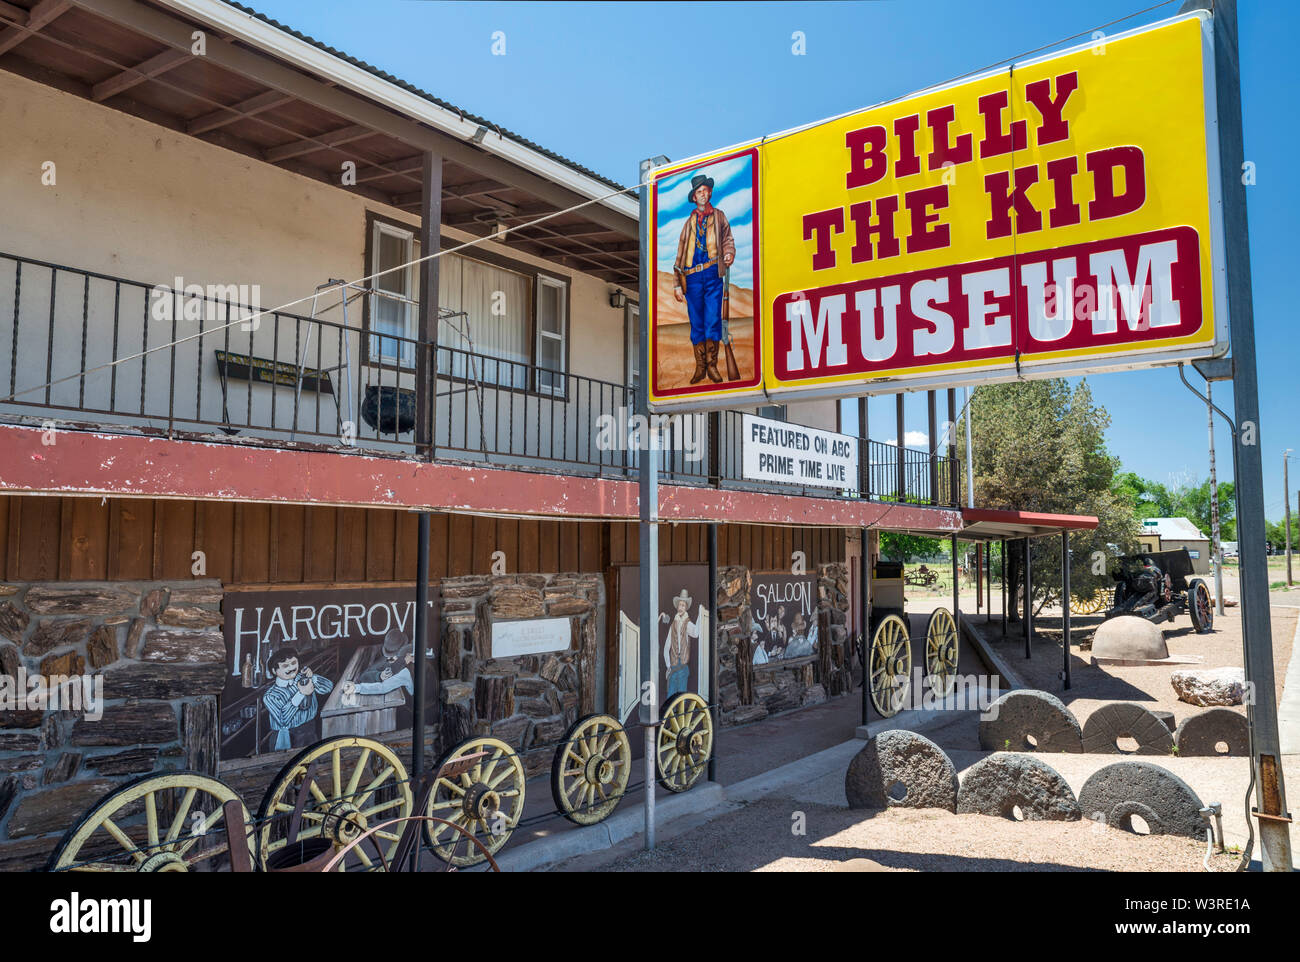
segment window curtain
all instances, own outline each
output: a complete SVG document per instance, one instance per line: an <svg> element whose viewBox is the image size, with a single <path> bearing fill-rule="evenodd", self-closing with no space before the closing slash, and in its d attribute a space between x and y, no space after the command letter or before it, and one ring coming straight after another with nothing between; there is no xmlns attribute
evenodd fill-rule
<svg viewBox="0 0 1300 962"><path fill-rule="evenodd" d="M457 377L467 377L505 386L526 387L528 382L526 365L530 362L529 338L531 309L531 277L457 255L446 255L441 258L439 277L439 300L441 309L465 313L439 320L439 342L442 347L456 349L443 354L438 369ZM499 363L481 358L469 358L459 351L469 351L508 363Z"/></svg>

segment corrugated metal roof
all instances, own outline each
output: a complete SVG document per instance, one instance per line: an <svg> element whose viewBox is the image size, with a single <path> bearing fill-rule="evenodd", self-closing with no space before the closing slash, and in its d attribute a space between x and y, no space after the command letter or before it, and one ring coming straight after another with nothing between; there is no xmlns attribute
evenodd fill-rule
<svg viewBox="0 0 1300 962"><path fill-rule="evenodd" d="M606 177L525 137L437 97L379 68L335 48L234 0L223 0L226 4L247 14L289 35L445 109L499 133L520 144L616 190L624 189L628 186Z"/></svg>
<svg viewBox="0 0 1300 962"><path fill-rule="evenodd" d="M1183 540L1209 540L1207 536L1201 533L1194 523L1184 517L1174 518L1148 518L1142 520L1142 530L1144 534L1155 533L1162 539Z"/></svg>

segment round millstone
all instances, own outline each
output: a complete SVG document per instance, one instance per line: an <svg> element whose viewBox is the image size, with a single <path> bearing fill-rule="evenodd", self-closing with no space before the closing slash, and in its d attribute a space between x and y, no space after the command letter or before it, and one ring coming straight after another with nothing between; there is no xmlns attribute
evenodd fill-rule
<svg viewBox="0 0 1300 962"><path fill-rule="evenodd" d="M1160 766L1144 761L1124 761L1109 765L1095 772L1085 783L1077 798L1084 817L1115 828L1133 831L1132 817L1138 816L1145 822L1151 834L1180 835L1204 840L1207 823L1201 815L1202 802L1193 790L1179 778Z"/></svg>
<svg viewBox="0 0 1300 962"><path fill-rule="evenodd" d="M998 697L980 717L979 728L980 745L984 750L1022 752L1055 752L1078 753L1082 751L1082 733L1078 721L1060 700L1046 692L1034 690L1017 690Z"/></svg>
<svg viewBox="0 0 1300 962"><path fill-rule="evenodd" d="M1158 716L1144 706L1131 703L1116 702L1105 705L1093 712L1084 724L1082 737L1084 753L1093 754L1130 754L1167 756L1173 754L1173 737L1166 725ZM1133 751L1125 751L1118 743L1121 738L1132 738L1137 744Z"/></svg>
<svg viewBox="0 0 1300 962"><path fill-rule="evenodd" d="M1094 657L1141 661L1167 659L1169 654L1163 633L1158 626L1141 617L1132 615L1120 615L1104 621L1095 631L1091 652Z"/></svg>
<svg viewBox="0 0 1300 962"><path fill-rule="evenodd" d="M939 746L920 735L906 730L890 730L871 738L849 764L845 778L845 792L850 808L882 809L890 807L939 808L955 813L959 782L955 767Z"/></svg>
<svg viewBox="0 0 1300 962"><path fill-rule="evenodd" d="M1065 781L1051 766L1031 755L999 753L984 759L969 769L961 780L957 805L957 814L981 814L1028 821L1041 820L1075 821L1081 818L1080 808L1073 792Z"/></svg>
<svg viewBox="0 0 1300 962"><path fill-rule="evenodd" d="M1174 738L1179 756L1246 756L1250 754L1248 721L1245 716L1226 708L1213 708L1189 717L1178 726ZM1220 752L1216 746L1222 742L1226 747L1226 752Z"/></svg>

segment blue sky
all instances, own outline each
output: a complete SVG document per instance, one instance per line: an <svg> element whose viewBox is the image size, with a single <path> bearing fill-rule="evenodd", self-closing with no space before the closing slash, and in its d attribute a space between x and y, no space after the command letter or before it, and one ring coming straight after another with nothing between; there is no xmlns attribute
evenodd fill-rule
<svg viewBox="0 0 1300 962"><path fill-rule="evenodd" d="M857 3L445 3L426 0L371 0L362 4L329 0L251 0L254 8L624 183L634 183L639 159L659 154L681 158L898 96L1093 29L1152 5L1153 0L1075 0L1066 4L1036 0L885 0ZM1287 286L1299 274L1296 235L1300 193L1293 167L1300 143L1294 124L1297 89L1294 42L1300 34L1300 4L1284 0L1239 0L1245 156L1255 164L1256 184L1248 189L1267 515L1282 517L1282 449L1300 449L1300 338ZM1113 415L1107 443L1128 469L1159 481L1208 474L1206 409L1184 389L1174 368L1091 377L1094 395ZM1109 34L1177 13L1175 3L1108 28ZM908 397L908 430L925 431L925 397ZM1231 475L1230 436L1222 427L1217 432L1220 479ZM892 425L892 397L872 401L872 422ZM697 96L680 97L681 77L700 77ZM1231 413L1231 386L1219 384L1214 399ZM504 33L505 55L493 55L494 32ZM805 54L793 54L796 30L804 36ZM1292 462L1292 489L1300 488L1300 462Z"/></svg>

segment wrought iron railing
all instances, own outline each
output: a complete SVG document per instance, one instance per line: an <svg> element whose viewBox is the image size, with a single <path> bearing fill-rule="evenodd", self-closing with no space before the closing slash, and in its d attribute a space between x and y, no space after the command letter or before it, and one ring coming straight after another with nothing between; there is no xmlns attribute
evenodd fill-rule
<svg viewBox="0 0 1300 962"><path fill-rule="evenodd" d="M395 456L476 462L569 474L634 478L641 459L633 389L627 385L445 345L436 347L399 334L350 323L337 289L318 298L311 315L274 310L248 321L259 308L232 289L169 288L0 253L0 359L8 348L8 379L0 375L0 414L188 436L217 434L232 443L283 445L302 441ZM679 415L665 420L658 455L661 478L665 483L735 487L808 495L945 505L957 503L951 459L860 438L860 471L851 491L744 481L742 414L736 411ZM357 319L356 300L386 294L352 291L346 299Z"/></svg>

